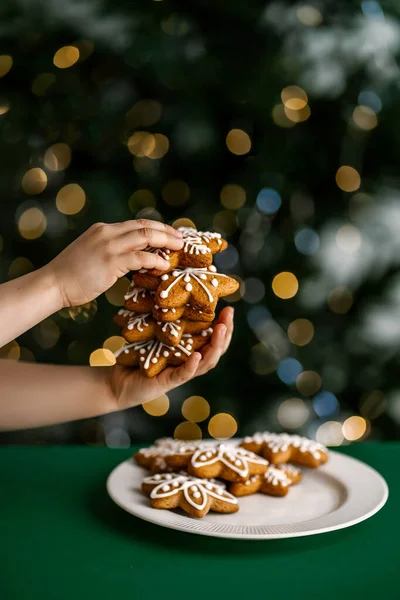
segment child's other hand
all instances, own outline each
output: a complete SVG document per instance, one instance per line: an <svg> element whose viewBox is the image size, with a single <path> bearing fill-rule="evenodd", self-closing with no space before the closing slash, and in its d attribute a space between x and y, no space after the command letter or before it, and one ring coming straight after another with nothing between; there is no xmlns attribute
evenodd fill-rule
<svg viewBox="0 0 400 600"><path fill-rule="evenodd" d="M167 248L171 250L179 250L183 247L182 234L173 228L156 221L141 219L112 224L97 223L91 227L60 254L45 268L51 271L54 278L62 300L62 305L66 307L88 303L107 290L120 278L132 270L155 268L161 270L166 270L169 266L169 262L157 255L150 252L144 252L145 248L149 246L153 248Z"/></svg>
<svg viewBox="0 0 400 600"><path fill-rule="evenodd" d="M117 404L116 410L123 410L133 406L147 402L181 385L194 378L206 373L217 365L221 357L228 349L232 337L234 309L226 306L221 312L210 341L200 352L194 352L187 361L180 367L168 367L156 377L148 378L137 368L135 369L118 366L113 367L111 378L111 384L112 392Z"/></svg>

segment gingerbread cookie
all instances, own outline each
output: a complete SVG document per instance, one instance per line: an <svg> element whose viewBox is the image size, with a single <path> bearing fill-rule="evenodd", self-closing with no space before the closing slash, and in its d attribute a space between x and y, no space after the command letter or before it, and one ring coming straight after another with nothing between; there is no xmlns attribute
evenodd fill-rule
<svg viewBox="0 0 400 600"><path fill-rule="evenodd" d="M201 335L203 331L210 331L209 323L200 321L177 320L173 322L166 322L156 321L153 317L151 313L137 313L131 312L126 326L122 332L122 336L130 343L153 339L157 339L168 345L175 346L180 343L184 333L195 335Z"/></svg>
<svg viewBox="0 0 400 600"><path fill-rule="evenodd" d="M151 312L154 304L154 291L138 286L133 281L130 285L124 297L125 299L124 305L125 309L136 312L142 313Z"/></svg>
<svg viewBox="0 0 400 600"><path fill-rule="evenodd" d="M119 365L128 367L135 366L139 366L142 372L150 378L154 377L164 370L169 365L174 366L183 364L192 353L207 343L208 338L202 335L192 336L189 334L183 334L180 344L176 346L167 345L158 340L153 340L129 344L124 346L114 354Z"/></svg>
<svg viewBox="0 0 400 600"><path fill-rule="evenodd" d="M169 272L179 266L192 267L207 267L212 264L212 255L226 249L228 245L226 241L221 236L221 234L213 232L202 232L192 228L181 227L177 229L182 232L183 236L184 245L182 249L178 251L173 251L165 249L147 249L144 251L151 251L161 256L170 263ZM166 272L155 269L151 269L149 274L156 275L161 275Z"/></svg>
<svg viewBox="0 0 400 600"><path fill-rule="evenodd" d="M231 483L229 490L234 496L245 496L260 492L267 495L278 496L284 496L288 493L290 486L299 482L302 477L300 470L290 465L283 464L281 465L269 465L267 471L262 475L254 475L244 482Z"/></svg>
<svg viewBox="0 0 400 600"><path fill-rule="evenodd" d="M211 323L215 318L215 306L211 307L211 311L202 311L188 304L186 306L178 308L160 308L160 305L155 304L152 311L153 317L157 320L164 322L172 322L182 318L188 320L206 322Z"/></svg>
<svg viewBox="0 0 400 600"><path fill-rule="evenodd" d="M169 473L163 474L156 474L143 480L142 487L142 491L146 494L150 496L152 507L158 509L171 509L180 508L189 515L200 518L205 516L210 510L215 512L224 513L231 513L236 512L239 508L237 499L233 495L226 491L225 486L213 482L192 477L184 474Z"/></svg>
<svg viewBox="0 0 400 600"><path fill-rule="evenodd" d="M310 439L296 435L291 435L286 433L276 434L266 432L264 433L257 433L252 436L245 437L241 447L260 455L273 464L292 462L308 467L316 468L328 460L328 452L326 447L319 443Z"/></svg>
<svg viewBox="0 0 400 600"><path fill-rule="evenodd" d="M154 445L141 449L132 456L133 460L139 465L150 470L153 473L158 473L171 471L173 470L166 461L167 456L178 453L182 456L191 455L194 451L200 447L203 447L204 443L200 442L186 442L170 438L164 438L155 441Z"/></svg>
<svg viewBox="0 0 400 600"><path fill-rule="evenodd" d="M264 473L268 467L268 462L262 458L253 453L231 445L220 444L209 448L199 448L191 455L180 456L179 453L169 455L166 459L167 463L172 467L186 467L190 474L202 478L210 478L217 477L229 481L244 481L252 475Z"/></svg>

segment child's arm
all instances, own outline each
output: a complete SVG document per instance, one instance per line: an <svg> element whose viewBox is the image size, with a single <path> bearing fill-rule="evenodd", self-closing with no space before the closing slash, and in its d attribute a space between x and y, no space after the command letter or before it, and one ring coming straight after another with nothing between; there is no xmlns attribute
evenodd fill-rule
<svg viewBox="0 0 400 600"><path fill-rule="evenodd" d="M222 311L209 344L202 349L201 353L195 352L184 365L177 368L167 368L158 376L150 379L143 375L139 369L131 369L118 366L110 368L99 368L72 366L57 366L15 362L6 360L0 361L0 430L9 430L36 427L91 417L119 410L123 410L150 400L186 382L196 376L200 376L215 367L220 357L228 349L233 329L233 309L227 307Z"/></svg>
<svg viewBox="0 0 400 600"><path fill-rule="evenodd" d="M130 271L142 268L156 268L162 270L168 268L169 263L160 256L143 250L148 246L159 248L165 247L174 250L180 249L183 244L181 233L169 226L158 222L146 220L137 220L108 225L102 224L94 225L68 247L48 265L34 272L4 284L0 285L0 347L4 345L63 307L75 306L89 302L107 290L121 277Z"/></svg>

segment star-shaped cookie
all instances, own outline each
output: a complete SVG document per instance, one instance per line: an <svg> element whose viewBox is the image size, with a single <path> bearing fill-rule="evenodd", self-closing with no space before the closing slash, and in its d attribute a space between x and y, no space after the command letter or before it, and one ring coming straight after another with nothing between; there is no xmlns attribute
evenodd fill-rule
<svg viewBox="0 0 400 600"><path fill-rule="evenodd" d="M252 436L245 437L241 447L260 455L267 459L270 463L275 464L290 462L294 462L309 467L315 468L328 461L328 451L325 446L317 442L301 436L284 433L280 434L276 434L268 432L257 433Z"/></svg>
<svg viewBox="0 0 400 600"><path fill-rule="evenodd" d="M261 475L255 475L243 482L238 482L230 484L229 491L235 496L245 496L260 492L267 495L278 496L284 496L288 493L290 486L299 482L302 477L301 471L292 465L284 464L279 465L269 465L267 471Z"/></svg>
<svg viewBox="0 0 400 600"><path fill-rule="evenodd" d="M219 233L198 231L193 228L181 227L177 229L182 232L184 245L182 249L178 251L173 251L166 249L160 249L146 248L146 250L157 254L161 256L170 263L169 272L179 266L190 267L207 267L212 264L212 257L215 253L220 252L226 249L228 245ZM153 275L162 275L166 271L161 271L156 269L152 269L148 272Z"/></svg>

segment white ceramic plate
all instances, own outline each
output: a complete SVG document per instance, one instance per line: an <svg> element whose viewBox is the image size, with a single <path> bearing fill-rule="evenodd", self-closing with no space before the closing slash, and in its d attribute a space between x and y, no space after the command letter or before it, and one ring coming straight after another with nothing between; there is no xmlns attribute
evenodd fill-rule
<svg viewBox="0 0 400 600"><path fill-rule="evenodd" d="M214 537L245 539L270 539L295 537L312 535L336 530L354 525L372 516L384 506L388 497L388 488L386 482L379 473L364 463L353 458L331 451L328 462L318 469L303 469L303 480L297 485L292 487L286 497L271 497L260 494L239 498L240 511L233 514L219 514L210 512L202 519L193 518L180 511L158 510L151 508L149 498L143 495L140 488L142 480L149 473L129 460L122 463L113 470L107 481L107 490L114 502L128 512L140 518L167 528Z"/></svg>

